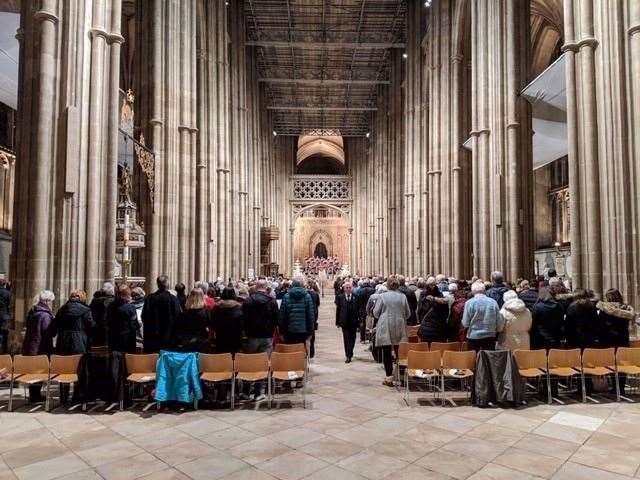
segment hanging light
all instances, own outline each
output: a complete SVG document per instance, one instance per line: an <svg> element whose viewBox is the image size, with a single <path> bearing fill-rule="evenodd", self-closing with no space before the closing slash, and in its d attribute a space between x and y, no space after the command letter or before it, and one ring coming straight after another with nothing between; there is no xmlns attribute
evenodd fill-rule
<svg viewBox="0 0 640 480"><path fill-rule="evenodd" d="M408 55L406 52L402 54L402 58L405 59L409 58L408 57Z"/></svg>
<svg viewBox="0 0 640 480"><path fill-rule="evenodd" d="M425 7L430 7L432 3L432 0L425 0Z"/></svg>
<svg viewBox="0 0 640 480"><path fill-rule="evenodd" d="M274 130L272 133L275 138L277 136L277 132Z"/></svg>
<svg viewBox="0 0 640 480"><path fill-rule="evenodd" d="M365 136L367 137L365 138L369 138L370 136L370 132L367 132Z"/></svg>

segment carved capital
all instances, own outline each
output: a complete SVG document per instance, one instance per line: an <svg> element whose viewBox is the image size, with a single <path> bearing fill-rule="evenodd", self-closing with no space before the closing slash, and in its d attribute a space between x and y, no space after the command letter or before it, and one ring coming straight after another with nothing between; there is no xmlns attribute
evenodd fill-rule
<svg viewBox="0 0 640 480"><path fill-rule="evenodd" d="M38 21L49 21L55 24L58 23L59 19L57 15L55 13L45 10L40 10L34 13L34 19Z"/></svg>

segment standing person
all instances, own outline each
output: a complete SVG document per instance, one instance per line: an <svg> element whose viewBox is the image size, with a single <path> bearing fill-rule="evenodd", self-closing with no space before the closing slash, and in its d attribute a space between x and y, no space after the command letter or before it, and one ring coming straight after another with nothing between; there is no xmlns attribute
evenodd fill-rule
<svg viewBox="0 0 640 480"><path fill-rule="evenodd" d="M530 350L530 331L532 324L532 316L523 300L519 298L515 291L509 290L503 296L504 302L500 314L502 318L502 328L499 332L497 344L497 349L502 350L515 350L519 349L526 350Z"/></svg>
<svg viewBox="0 0 640 480"><path fill-rule="evenodd" d="M314 308L314 328L310 340L310 347L309 358L314 358L315 354L315 340L316 332L318 329L319 307L320 305L320 296L318 292L318 287L316 282L312 280L308 281L307 291L311 297L313 302Z"/></svg>
<svg viewBox="0 0 640 480"><path fill-rule="evenodd" d="M209 353L208 331L207 329L210 322L210 314L206 308L204 292L199 288L193 288L185 301L185 308L180 314L174 326L173 340L174 342L173 348L177 351L186 352L192 352Z"/></svg>
<svg viewBox="0 0 640 480"><path fill-rule="evenodd" d="M38 302L34 304L27 314L26 325L26 332L22 347L22 355L50 355L53 351L53 346L50 327L54 317L52 310L55 296L50 290L43 290L38 297ZM41 385L33 385L29 387L29 402L36 403L43 401L41 393Z"/></svg>
<svg viewBox="0 0 640 480"><path fill-rule="evenodd" d="M136 313L138 324L138 328L136 331L136 353L143 353L143 343L144 335L142 317L142 313L144 305L145 299L145 294L144 290L140 287L136 287L132 289L132 303L136 309Z"/></svg>
<svg viewBox="0 0 640 480"><path fill-rule="evenodd" d="M444 296L437 284L432 283L425 286L422 293L418 309L418 317L420 324L418 334L422 342L446 342L448 334L449 302Z"/></svg>
<svg viewBox="0 0 640 480"><path fill-rule="evenodd" d="M234 288L230 286L224 288L221 294L221 299L214 310L211 314L210 326L211 332L215 336L216 353L230 353L234 354L241 350L244 325L244 318L242 306L237 300Z"/></svg>
<svg viewBox="0 0 640 480"><path fill-rule="evenodd" d="M267 352L270 356L272 349L272 343L275 330L278 324L278 308L276 300L267 292L267 280L260 279L256 282L254 290L249 296L242 306L244 317L244 329L246 337L244 341L242 349L244 353L260 353ZM264 384L261 382L254 382L254 401L259 401L264 400ZM244 395L248 395L249 391L247 388Z"/></svg>
<svg viewBox="0 0 640 480"><path fill-rule="evenodd" d="M289 344L302 343L306 343L313 331L315 318L313 301L311 297L303 286L302 280L298 278L294 278L288 291L284 296L280 308L280 322L281 332L284 336L285 342Z"/></svg>
<svg viewBox="0 0 640 480"><path fill-rule="evenodd" d="M568 348L595 348L599 346L599 339L600 325L601 321L598 316L597 308L592 299L593 297L592 293L584 290L576 290L574 294L574 299L567 309L565 318L566 336L567 344Z"/></svg>
<svg viewBox="0 0 640 480"><path fill-rule="evenodd" d="M406 296L407 300L410 310L411 315L407 321L407 325L416 325L418 322L417 312L418 300L416 299L415 292L410 289L406 284L405 277L401 276L397 276L398 281L400 286L399 285L398 291Z"/></svg>
<svg viewBox="0 0 640 480"><path fill-rule="evenodd" d="M524 280L519 284L520 290L518 296L525 304L529 311L533 312L533 309L539 298L539 294L537 288L532 287L528 280Z"/></svg>
<svg viewBox="0 0 640 480"><path fill-rule="evenodd" d="M495 350L496 337L498 329L501 329L501 322L498 304L495 300L489 297L485 293L485 286L483 282L477 281L471 285L472 298L466 302L463 315L462 322L463 327L467 328L467 339L470 347L477 351L480 350Z"/></svg>
<svg viewBox="0 0 640 480"><path fill-rule="evenodd" d="M6 350L7 329L10 319L10 313L11 293L8 287L8 281L3 276L0 280L0 353L4 353Z"/></svg>
<svg viewBox="0 0 640 480"><path fill-rule="evenodd" d="M57 336L55 352L61 355L84 354L88 352L90 347L90 336L95 326L92 316L91 309L86 305L87 297L86 291L78 290L70 292L69 299L58 311L50 327L52 336Z"/></svg>
<svg viewBox="0 0 640 480"><path fill-rule="evenodd" d="M108 325L106 317L108 307L115 299L115 289L113 283L109 282L105 282L100 290L96 291L89 306L91 310L92 317L95 324L95 329L92 333L92 346L102 346L107 345L108 331Z"/></svg>
<svg viewBox="0 0 640 480"><path fill-rule="evenodd" d="M177 283L174 288L175 292L180 304L181 309L184 311L187 298L186 295L186 286L182 283Z"/></svg>
<svg viewBox="0 0 640 480"><path fill-rule="evenodd" d="M494 271L491 276L491 285L486 291L486 296L492 299L497 302L498 306L501 308L504 302L503 297L504 293L510 289L504 282L504 275L498 271Z"/></svg>
<svg viewBox="0 0 640 480"><path fill-rule="evenodd" d="M367 313L366 308L370 297L375 293L375 289L373 288L372 283L369 279L365 279L362 287L356 299L358 308L359 323L360 337L360 342L365 344L366 340L366 332L367 328L366 321Z"/></svg>
<svg viewBox="0 0 640 480"><path fill-rule="evenodd" d="M169 292L169 278L165 275L161 275L156 279L157 291L147 296L142 313L142 317L144 332L144 349L145 353L156 353L162 349L170 348L172 344L173 327L181 311L178 299Z"/></svg>
<svg viewBox="0 0 640 480"><path fill-rule="evenodd" d="M407 339L406 334L407 319L412 315L407 300L406 295L398 291L400 284L396 276L390 276L387 280L387 285L388 291L380 295L375 302L375 306L373 312L374 317L378 319L376 330L375 345L381 348L386 377L383 383L386 386L394 387L393 376L393 365L392 350L397 356L398 345Z"/></svg>
<svg viewBox="0 0 640 480"><path fill-rule="evenodd" d="M136 340L139 327L137 316L136 307L131 302L132 298L130 288L124 284L118 287L116 299L108 305L106 316L106 320L108 327L108 343L109 351L116 351L126 353L136 353Z"/></svg>
<svg viewBox="0 0 640 480"><path fill-rule="evenodd" d="M561 348L564 337L565 326L564 321L564 310L561 304L557 301L555 297L558 293L557 288L551 287L547 292L544 298L538 301L534 306L532 313L531 346L532 349L556 349Z"/></svg>
<svg viewBox="0 0 640 480"><path fill-rule="evenodd" d="M460 281L458 284L458 288L454 293L454 300L452 306L451 304L449 321L450 331L450 341L458 341L462 342L466 341L466 331L462 324L462 320L464 312L464 308L470 293L468 285L466 281Z"/></svg>
<svg viewBox="0 0 640 480"><path fill-rule="evenodd" d="M335 298L336 312L336 326L342 329L345 355L346 358L345 363L351 363L353 355L359 321L358 312L358 305L353 293L353 286L351 282L346 282L343 286L343 292Z"/></svg>

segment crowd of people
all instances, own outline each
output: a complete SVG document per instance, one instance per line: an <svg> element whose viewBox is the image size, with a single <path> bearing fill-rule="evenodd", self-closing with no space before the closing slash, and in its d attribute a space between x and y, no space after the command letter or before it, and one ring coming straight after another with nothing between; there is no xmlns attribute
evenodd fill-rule
<svg viewBox="0 0 640 480"><path fill-rule="evenodd" d="M474 350L495 350L570 348L601 348L629 346L630 334L637 329L635 310L625 302L618 288L609 289L601 299L590 290L578 289L571 292L554 270L549 270L547 277L538 277L532 281L519 279L515 284L507 283L501 272L494 272L489 282L475 277L469 281L449 278L444 275L408 279L402 276L355 278L337 278L334 284L336 296L336 325L343 329L347 364L351 362L355 335L360 329L360 338L364 343L367 330L373 331L372 345L382 358L386 372L385 385L393 385L393 359L401 342L407 341L406 325L419 325L418 334L422 342L465 342Z"/></svg>
<svg viewBox="0 0 640 480"><path fill-rule="evenodd" d="M327 275L333 275L338 274L341 270L342 264L338 257L332 256L327 257L309 257L305 258L302 267L302 272L307 276L317 276L323 269Z"/></svg>

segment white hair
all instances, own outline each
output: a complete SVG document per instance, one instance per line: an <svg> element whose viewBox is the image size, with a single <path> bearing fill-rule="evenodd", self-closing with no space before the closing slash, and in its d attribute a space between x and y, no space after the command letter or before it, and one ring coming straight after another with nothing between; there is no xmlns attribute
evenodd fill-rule
<svg viewBox="0 0 640 480"><path fill-rule="evenodd" d="M561 285L562 283L561 279L558 277L551 277L548 282L550 287L551 286Z"/></svg>
<svg viewBox="0 0 640 480"><path fill-rule="evenodd" d="M484 283L480 281L477 281L472 284L471 289L472 294L477 294L486 292L485 291L485 287Z"/></svg>
<svg viewBox="0 0 640 480"><path fill-rule="evenodd" d="M102 287L102 290L105 294L110 295L115 295L115 289L113 283L109 282L105 282Z"/></svg>
<svg viewBox="0 0 640 480"><path fill-rule="evenodd" d="M435 278L437 283L440 283L447 280L447 277L443 274L439 274L435 276L437 277Z"/></svg>
<svg viewBox="0 0 640 480"><path fill-rule="evenodd" d="M383 284L380 284L376 286L376 293L382 293L388 291L387 287Z"/></svg>
<svg viewBox="0 0 640 480"><path fill-rule="evenodd" d="M41 302L44 303L54 304L53 303L55 299L55 295L52 291L48 290L43 290L40 294L36 296L33 302L34 305Z"/></svg>
<svg viewBox="0 0 640 480"><path fill-rule="evenodd" d="M436 280L436 278L432 276L429 276L426 280L426 284L428 285L432 285L437 283Z"/></svg>
<svg viewBox="0 0 640 480"><path fill-rule="evenodd" d="M456 283L449 283L448 287L448 291L452 293L458 291L458 284Z"/></svg>
<svg viewBox="0 0 640 480"><path fill-rule="evenodd" d="M517 293L513 290L507 290L503 295L503 300L505 303L511 300L517 299L518 297Z"/></svg>
<svg viewBox="0 0 640 480"><path fill-rule="evenodd" d="M209 286L208 282L204 281L196 281L194 285L194 288L198 288L202 290L205 295L207 294L209 287Z"/></svg>

